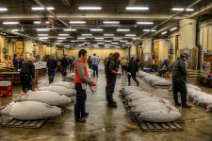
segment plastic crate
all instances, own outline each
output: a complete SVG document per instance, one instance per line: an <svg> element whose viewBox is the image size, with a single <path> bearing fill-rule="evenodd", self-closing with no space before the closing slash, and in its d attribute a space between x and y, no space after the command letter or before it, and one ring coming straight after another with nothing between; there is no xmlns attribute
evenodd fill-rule
<svg viewBox="0 0 212 141"><path fill-rule="evenodd" d="M11 81L0 81L0 95L12 95L12 90L13 90L12 86Z"/></svg>

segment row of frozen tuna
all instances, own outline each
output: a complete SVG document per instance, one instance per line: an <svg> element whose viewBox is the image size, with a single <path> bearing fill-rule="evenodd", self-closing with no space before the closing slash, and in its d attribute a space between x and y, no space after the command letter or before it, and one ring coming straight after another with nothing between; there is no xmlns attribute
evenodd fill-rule
<svg viewBox="0 0 212 141"><path fill-rule="evenodd" d="M57 82L47 87L43 87L39 88L35 91L29 91L25 94L20 95L18 99L14 102L11 103L3 109L1 111L1 115L4 115L9 116L16 119L23 120L34 120L48 118L58 116L62 114L62 109L58 107L65 107L70 105L73 101L71 97L75 95L76 91L70 88L66 88L71 86L70 82L68 87L68 82L64 82L60 81L62 82Z"/></svg>
<svg viewBox="0 0 212 141"><path fill-rule="evenodd" d="M153 75L145 72L143 71L139 71L139 77L143 78L145 81L153 86L170 86L171 84L171 82L165 79L158 76Z"/></svg>
<svg viewBox="0 0 212 141"><path fill-rule="evenodd" d="M180 118L181 116L181 114L178 109L177 109L173 106L171 104L168 100L161 98L158 97L154 95L144 91L140 88L133 86L126 86L120 90L120 92L124 100L124 102L129 110L129 112L136 116L137 119L142 121L157 122L167 122L176 120Z"/></svg>
<svg viewBox="0 0 212 141"><path fill-rule="evenodd" d="M208 94L204 92L202 92L200 88L196 86L189 84L187 84L187 89L188 93L187 95L189 99L193 101L193 104L202 105L207 107L206 111L208 111L206 112L212 111L212 94Z"/></svg>

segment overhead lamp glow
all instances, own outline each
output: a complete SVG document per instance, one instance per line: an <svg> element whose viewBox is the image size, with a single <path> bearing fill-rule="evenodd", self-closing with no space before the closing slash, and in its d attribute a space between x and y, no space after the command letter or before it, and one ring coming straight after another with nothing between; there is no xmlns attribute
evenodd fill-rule
<svg viewBox="0 0 212 141"><path fill-rule="evenodd" d="M6 8L0 7L0 12L4 12L9 10Z"/></svg>
<svg viewBox="0 0 212 141"><path fill-rule="evenodd" d="M50 31L50 29L46 28L39 28L35 30L38 32L43 32Z"/></svg>
<svg viewBox="0 0 212 141"><path fill-rule="evenodd" d="M65 40L67 38L62 37L60 37L56 39L60 40Z"/></svg>
<svg viewBox="0 0 212 141"><path fill-rule="evenodd" d="M81 6L77 8L80 10L102 10L102 7L94 6Z"/></svg>
<svg viewBox="0 0 212 141"><path fill-rule="evenodd" d="M32 23L37 24L41 24L41 22L39 21L35 21ZM49 21L44 22L47 24L49 24Z"/></svg>
<svg viewBox="0 0 212 141"><path fill-rule="evenodd" d="M80 40L85 40L85 38L80 38L82 37L76 39Z"/></svg>
<svg viewBox="0 0 212 141"><path fill-rule="evenodd" d="M68 23L73 24L86 24L86 21L71 21Z"/></svg>
<svg viewBox="0 0 212 141"><path fill-rule="evenodd" d="M152 29L143 29L144 32L156 32L156 30Z"/></svg>
<svg viewBox="0 0 212 141"><path fill-rule="evenodd" d="M78 30L76 29L65 29L62 31L69 32L74 32Z"/></svg>
<svg viewBox="0 0 212 141"><path fill-rule="evenodd" d="M38 34L38 36L48 36L50 34Z"/></svg>
<svg viewBox="0 0 212 141"><path fill-rule="evenodd" d="M32 7L31 9L34 11L42 11L46 9L43 7Z"/></svg>
<svg viewBox="0 0 212 141"><path fill-rule="evenodd" d="M122 40L119 42L126 43L129 41L123 40Z"/></svg>
<svg viewBox="0 0 212 141"><path fill-rule="evenodd" d="M193 12L195 10L191 8L187 8L186 11L189 12Z"/></svg>
<svg viewBox="0 0 212 141"><path fill-rule="evenodd" d="M135 37L137 35L133 34L127 34L124 36L129 37Z"/></svg>
<svg viewBox="0 0 212 141"><path fill-rule="evenodd" d="M96 44L104 44L104 42L99 42Z"/></svg>
<svg viewBox="0 0 212 141"><path fill-rule="evenodd" d="M103 30L104 29L100 29L96 28L98 29L90 29L91 32L102 32Z"/></svg>
<svg viewBox="0 0 212 141"><path fill-rule="evenodd" d="M149 10L149 7L145 7L133 6L127 6L125 9L129 11L144 11Z"/></svg>
<svg viewBox="0 0 212 141"><path fill-rule="evenodd" d="M92 36L94 34L81 34L81 36Z"/></svg>
<svg viewBox="0 0 212 141"><path fill-rule="evenodd" d="M105 36L114 36L114 34L102 34Z"/></svg>
<svg viewBox="0 0 212 141"><path fill-rule="evenodd" d="M120 24L120 21L103 21L103 24Z"/></svg>
<svg viewBox="0 0 212 141"><path fill-rule="evenodd" d="M174 31L178 29L177 27L174 27L170 29L170 31Z"/></svg>
<svg viewBox="0 0 212 141"><path fill-rule="evenodd" d="M131 30L129 29L117 29L117 32L129 32Z"/></svg>
<svg viewBox="0 0 212 141"><path fill-rule="evenodd" d="M43 40L47 40L49 38L47 37L40 37L37 39Z"/></svg>
<svg viewBox="0 0 212 141"><path fill-rule="evenodd" d="M20 30L18 29L11 29L12 32L18 32Z"/></svg>
<svg viewBox="0 0 212 141"><path fill-rule="evenodd" d="M69 34L58 34L58 36L69 36Z"/></svg>
<svg viewBox="0 0 212 141"><path fill-rule="evenodd" d="M184 8L172 8L172 11L184 11Z"/></svg>
<svg viewBox="0 0 212 141"><path fill-rule="evenodd" d="M160 34L163 35L164 35L168 33L169 32L165 31Z"/></svg>
<svg viewBox="0 0 212 141"><path fill-rule="evenodd" d="M116 45L120 44L117 42L112 42L111 44Z"/></svg>
<svg viewBox="0 0 212 141"><path fill-rule="evenodd" d="M113 41L109 40L106 40L103 42L107 43L111 43Z"/></svg>
<svg viewBox="0 0 212 141"><path fill-rule="evenodd" d="M104 40L104 38L95 38L95 40Z"/></svg>
<svg viewBox="0 0 212 141"><path fill-rule="evenodd" d="M54 10L54 7L46 7L46 10Z"/></svg>
<svg viewBox="0 0 212 141"><path fill-rule="evenodd" d="M148 22L140 21L135 23L138 23L136 24L143 25L151 25L155 23L153 22Z"/></svg>
<svg viewBox="0 0 212 141"><path fill-rule="evenodd" d="M21 23L13 21L9 21L7 22L3 22L4 25L16 25Z"/></svg>

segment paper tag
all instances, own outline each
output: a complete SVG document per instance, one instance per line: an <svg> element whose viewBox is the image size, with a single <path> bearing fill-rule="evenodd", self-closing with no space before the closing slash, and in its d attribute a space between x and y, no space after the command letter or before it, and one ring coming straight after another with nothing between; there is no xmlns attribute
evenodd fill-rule
<svg viewBox="0 0 212 141"><path fill-rule="evenodd" d="M81 84L82 90L86 90L87 86L88 85L83 83Z"/></svg>

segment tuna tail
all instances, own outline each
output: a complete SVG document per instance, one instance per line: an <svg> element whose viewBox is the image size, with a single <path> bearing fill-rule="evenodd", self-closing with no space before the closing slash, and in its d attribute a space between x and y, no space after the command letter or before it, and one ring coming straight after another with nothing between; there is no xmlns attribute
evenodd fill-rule
<svg viewBox="0 0 212 141"><path fill-rule="evenodd" d="M193 100L193 104L196 105L198 105L198 101L197 100Z"/></svg>
<svg viewBox="0 0 212 141"><path fill-rule="evenodd" d="M20 93L20 96L22 96L26 95L26 92L25 94L22 90Z"/></svg>

